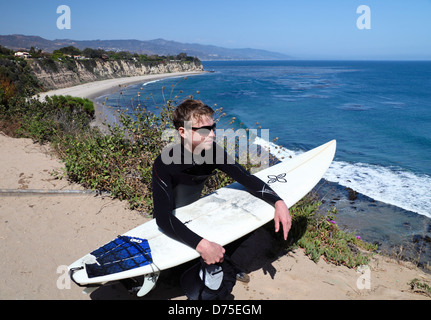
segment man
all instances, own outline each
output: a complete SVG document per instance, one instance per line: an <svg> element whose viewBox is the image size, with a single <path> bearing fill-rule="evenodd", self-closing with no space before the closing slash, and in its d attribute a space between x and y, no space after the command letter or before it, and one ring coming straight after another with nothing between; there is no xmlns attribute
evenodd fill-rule
<svg viewBox="0 0 431 320"><path fill-rule="evenodd" d="M206 180L211 175L215 169L220 169L245 187L250 193L275 206L275 232L279 232L281 224L283 231L284 239L286 239L291 226L291 219L288 208L284 202L271 188L258 178L250 174L241 166L230 158L224 150L214 142L216 125L213 118L214 111L209 107L200 101L188 99L179 105L173 113L173 122L181 137L181 144L168 148L155 161L153 168L153 191L154 215L157 225L168 235L194 248L208 265L222 262L225 250L220 244L206 240L204 235L199 235L192 231L171 213L175 209L187 205L199 199ZM175 159L175 153L179 154L179 158ZM168 162L162 159L177 160Z"/></svg>

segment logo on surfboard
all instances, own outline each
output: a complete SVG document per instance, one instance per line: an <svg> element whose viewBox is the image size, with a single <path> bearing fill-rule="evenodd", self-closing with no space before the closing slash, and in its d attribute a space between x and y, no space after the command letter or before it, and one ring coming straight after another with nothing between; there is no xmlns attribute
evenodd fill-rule
<svg viewBox="0 0 431 320"><path fill-rule="evenodd" d="M268 175L269 181L266 183L270 184L278 182L283 183L287 183L287 180L285 179L286 173L281 173L283 174L275 175Z"/></svg>

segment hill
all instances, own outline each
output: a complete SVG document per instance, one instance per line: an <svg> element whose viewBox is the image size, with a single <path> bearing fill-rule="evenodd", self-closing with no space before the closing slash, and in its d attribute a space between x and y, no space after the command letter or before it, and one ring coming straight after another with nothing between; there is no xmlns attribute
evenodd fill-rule
<svg viewBox="0 0 431 320"><path fill-rule="evenodd" d="M32 47L48 52L52 52L63 47L72 46L76 47L82 50L86 48L99 49L103 49L109 51L128 51L134 53L153 55L176 55L184 51L189 56L193 56L197 57L201 60L283 60L292 59L288 55L264 50L248 48L238 49L232 49L209 45L183 43L161 39L157 39L144 41L131 39L127 40L76 40L64 39L48 40L38 36L16 35L0 35L0 45L15 50L19 50L24 49L28 50Z"/></svg>

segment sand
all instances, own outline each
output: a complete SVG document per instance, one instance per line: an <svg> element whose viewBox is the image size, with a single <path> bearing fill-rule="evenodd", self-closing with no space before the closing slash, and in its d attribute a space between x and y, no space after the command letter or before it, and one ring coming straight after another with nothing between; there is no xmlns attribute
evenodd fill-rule
<svg viewBox="0 0 431 320"><path fill-rule="evenodd" d="M205 71L190 71L188 72L177 72L161 74L155 74L122 78L102 80L83 84L71 87L58 89L38 94L34 98L38 97L42 101L44 101L46 96L61 95L65 96L70 95L76 97L86 98L90 99L94 102L95 110L95 119L91 124L99 127L104 132L106 132L105 122L110 123L114 123L116 120L115 116L112 110L96 101L96 98L116 92L122 88L130 85L148 82L166 78L183 77L191 76L205 73Z"/></svg>
<svg viewBox="0 0 431 320"><path fill-rule="evenodd" d="M55 173L61 172L63 165L52 153L50 147L35 144L29 139L19 139L8 137L0 133L0 218L0 299L88 300L93 299L137 299L119 284L106 285L89 294L82 294L82 289L70 281L66 273L67 266L85 254L149 219L141 213L128 209L127 203L106 197L87 194L61 194L71 190L84 190L81 186L57 178ZM410 264L379 255L373 258L368 269L360 271L326 263L322 258L317 264L307 257L302 250L298 249L278 258L269 258L268 252L273 243L267 230L261 227L235 252L235 257L249 273L251 280L248 284L237 282L232 293L232 300L374 300L380 299L426 300L431 298L421 292L413 292L408 283L415 278L431 284L431 276ZM179 284L179 278L184 266L163 272L155 289L141 300L152 299L164 300L169 299L186 300ZM56 190L59 194L40 194L36 193L16 194L4 192L7 190ZM100 93L101 86L88 90L83 96ZM111 87L119 84L119 80L110 82Z"/></svg>
<svg viewBox="0 0 431 320"><path fill-rule="evenodd" d="M157 74L138 76L122 78L102 80L83 84L71 87L49 91L39 94L39 95L42 100L45 96L54 95L69 95L77 97L93 99L107 93L115 91L122 87L134 84L172 77L190 76L204 73L199 71L192 71L188 72L178 72L163 74Z"/></svg>

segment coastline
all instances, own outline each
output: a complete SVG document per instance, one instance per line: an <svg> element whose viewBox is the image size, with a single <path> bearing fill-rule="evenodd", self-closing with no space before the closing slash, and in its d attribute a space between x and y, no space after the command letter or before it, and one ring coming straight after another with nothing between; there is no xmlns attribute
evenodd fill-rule
<svg viewBox="0 0 431 320"><path fill-rule="evenodd" d="M376 200L370 197L337 182L333 182L324 177L313 190L317 195L322 204L319 209L320 214L326 215L332 208L336 208L336 213L334 220L341 229L354 233L366 242L376 245L378 253L417 263L424 272L431 273L431 221L428 216L422 215L382 201ZM294 156L296 152L290 152L272 143L258 142L263 146L267 147L274 156L279 159Z"/></svg>
<svg viewBox="0 0 431 320"><path fill-rule="evenodd" d="M37 95L38 99L43 101L46 96L61 95L69 95L82 98L87 98L93 101L95 109L95 118L92 123L92 124L103 130L103 122L107 119L110 121L115 121L113 114L110 112L102 105L96 101L98 97L116 92L122 88L135 84L170 78L190 76L202 74L207 71L190 71L188 72L180 72L159 74L155 74L122 78L118 78L105 80L101 80L78 85L72 87L57 89L41 93Z"/></svg>
<svg viewBox="0 0 431 320"><path fill-rule="evenodd" d="M393 205L378 201L364 195L342 185L322 179L322 180L314 189L323 203L319 210L324 213L334 207L337 209L336 222L342 229L352 232L359 236L365 241L378 246L378 253L385 255L395 257L402 260L413 261L419 265L422 270L431 274L431 240L428 235L431 229L431 222L429 218Z"/></svg>
<svg viewBox="0 0 431 320"><path fill-rule="evenodd" d="M39 95L41 100L44 96L60 95L70 95L83 98L94 99L105 94L116 92L121 87L132 85L138 83L174 77L194 75L205 73L205 71L192 71L188 72L182 72L158 74L147 75L112 79L96 81L78 85L71 87L53 90L41 93Z"/></svg>

